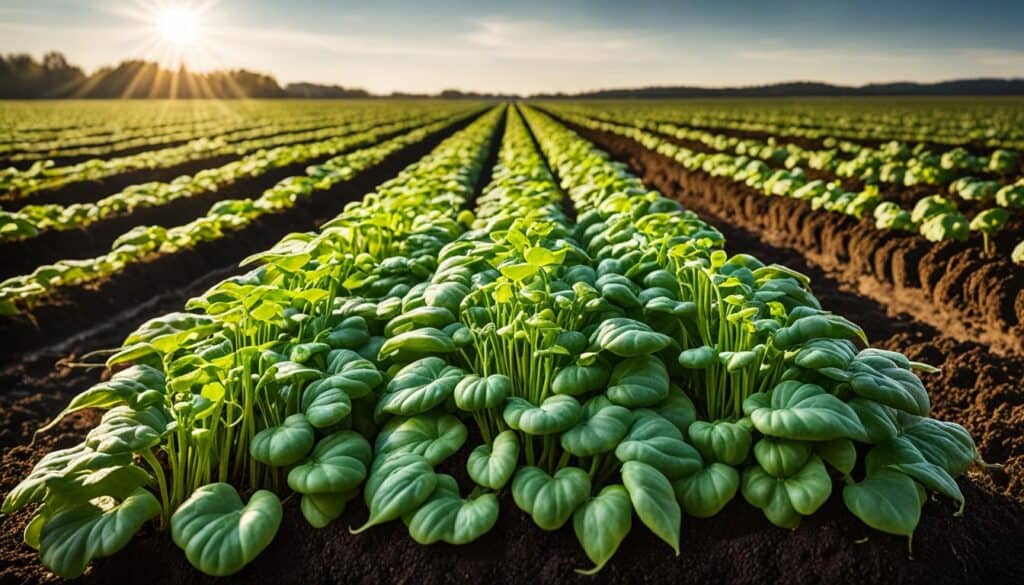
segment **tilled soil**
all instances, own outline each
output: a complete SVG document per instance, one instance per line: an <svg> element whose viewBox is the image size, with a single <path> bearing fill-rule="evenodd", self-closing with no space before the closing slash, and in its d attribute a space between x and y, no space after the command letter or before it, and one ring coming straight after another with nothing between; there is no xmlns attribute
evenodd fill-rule
<svg viewBox="0 0 1024 585"><path fill-rule="evenodd" d="M871 531L844 510L837 484L830 502L794 532L773 527L739 497L712 520L684 518L679 557L638 522L612 561L595 577L578 576L572 570L591 566L576 541L570 524L555 532L542 532L503 494L499 522L492 532L469 546L421 546L412 541L399 521L353 536L346 529L361 525L368 514L362 502L354 502L342 518L320 531L306 525L294 497L286 501L285 519L277 538L260 557L240 573L220 582L243 583L518 583L522 582L635 583L968 583L1015 582L1024 569L1024 545L1018 537L1024 526L1024 409L1021 405L1022 360L997 356L979 344L956 341L843 286L796 251L761 241L756 232L730 228L743 222L732 216L729 223L705 214L726 233L732 250L753 253L763 260L780 262L810 275L822 304L862 324L875 343L942 367L944 372L926 377L937 417L962 423L972 431L987 461L1007 464L1001 472L974 472L959 481L968 502L965 516L956 518L952 502L933 498L926 505L913 542ZM112 558L98 560L83 580L92 583L146 582L183 584L214 582L191 568L167 534L148 531ZM97 412L88 411L69 417L28 445L5 449L0 470L0 492L6 493L46 451L75 444L96 421ZM25 512L0 520L0 584L55 580L39 565L35 552L20 543L20 533L29 517ZM59 373L40 381L36 394L22 399L23 416L2 408L3 426L23 429L3 436L3 446L29 442L29 430L64 402L48 400L44 387L49 384L66 397L88 385Z"/></svg>

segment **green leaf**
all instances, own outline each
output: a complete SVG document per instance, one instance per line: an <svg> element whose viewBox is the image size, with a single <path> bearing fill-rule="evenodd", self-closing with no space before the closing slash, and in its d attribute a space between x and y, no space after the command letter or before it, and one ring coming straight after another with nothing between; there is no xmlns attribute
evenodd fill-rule
<svg viewBox="0 0 1024 585"><path fill-rule="evenodd" d="M343 493L303 494L300 503L300 509L307 522L315 528L324 528L331 522L341 516L348 502L358 496L359 492L358 489Z"/></svg>
<svg viewBox="0 0 1024 585"><path fill-rule="evenodd" d="M478 485L495 490L501 490L511 477L515 470L519 454L519 442L517 433L512 430L505 430L497 435L490 445L485 444L477 446L468 456L467 465L467 471L471 479Z"/></svg>
<svg viewBox="0 0 1024 585"><path fill-rule="evenodd" d="M607 486L596 496L583 503L573 514L573 525L576 536L588 557L595 565L592 569L584 571L577 569L578 573L589 575L594 574L601 570L614 554L632 527L632 505L627 490L621 485L616 484Z"/></svg>
<svg viewBox="0 0 1024 585"><path fill-rule="evenodd" d="M918 448L914 440L906 436L900 436L888 440L872 448L864 461L869 476L886 469L895 470L906 474L930 489L951 498L959 504L962 510L965 502L964 497L953 476L941 465L928 460Z"/></svg>
<svg viewBox="0 0 1024 585"><path fill-rule="evenodd" d="M503 418L506 424L510 427L530 435L548 435L563 432L573 427L581 418L583 414L582 408L577 400L571 396L565 395L556 395L548 397L540 406L535 406L526 399L515 397L508 398L503 413Z"/></svg>
<svg viewBox="0 0 1024 585"><path fill-rule="evenodd" d="M147 490L140 488L118 503L108 497L97 503L87 502L59 510L43 525L39 537L40 560L46 567L62 578L71 579L80 576L93 559L109 556L123 548L146 522L161 513L161 506L157 499Z"/></svg>
<svg viewBox="0 0 1024 585"><path fill-rule="evenodd" d="M563 248L557 252L553 252L543 247L533 247L527 248L524 254L526 261L531 265L538 267L543 267L555 265L561 265L565 260L569 248Z"/></svg>
<svg viewBox="0 0 1024 585"><path fill-rule="evenodd" d="M507 376L500 374L494 374L484 377L473 374L464 377L456 386L454 390L454 397L456 405L462 410L473 412L489 408L496 408L502 406L512 391L512 382Z"/></svg>
<svg viewBox="0 0 1024 585"><path fill-rule="evenodd" d="M644 323L627 318L612 318L602 321L591 337L591 342L602 349L621 357L636 357L655 353L665 348L672 342L672 338L654 331Z"/></svg>
<svg viewBox="0 0 1024 585"><path fill-rule="evenodd" d="M626 408L612 404L608 399L602 396L597 396L588 401L584 408L584 417L578 424L561 435L560 442L565 451L579 457L593 456L613 450L625 436L632 422L632 413Z"/></svg>
<svg viewBox="0 0 1024 585"><path fill-rule="evenodd" d="M97 452L81 443L68 449L54 451L43 456L25 479L15 486L5 497L0 513L10 514L19 510L29 503L42 502L47 490L47 485L58 479L82 474L89 475L96 471L131 464L132 454L124 452L115 454Z"/></svg>
<svg viewBox="0 0 1024 585"><path fill-rule="evenodd" d="M286 418L280 426L266 428L255 435L250 443L249 449L251 457L260 462L275 467L282 467L295 464L302 460L310 451L313 447L314 439L314 431L304 414L298 413Z"/></svg>
<svg viewBox="0 0 1024 585"><path fill-rule="evenodd" d="M571 364L558 370L552 383L552 391L556 394L563 394L577 396L604 388L609 378L610 373L607 368L599 364L583 365Z"/></svg>
<svg viewBox="0 0 1024 585"><path fill-rule="evenodd" d="M282 506L276 495L268 490L257 490L245 505L233 486L223 483L214 483L203 486L194 492L175 512L171 518L172 538L176 545L183 549L189 562L200 571L213 576L226 576L236 573L258 556L274 538L282 520Z"/></svg>
<svg viewBox="0 0 1024 585"><path fill-rule="evenodd" d="M301 398L301 407L307 419L312 426L319 429L330 427L339 423L350 414L352 407L350 396L340 388L325 384L331 378L325 378L308 385L303 392Z"/></svg>
<svg viewBox="0 0 1024 585"><path fill-rule="evenodd" d="M434 491L438 484L438 478L429 462L423 456L404 452L390 455L375 461L364 489L364 497L370 512L367 522L361 528L349 531L356 535L373 526L396 519L418 508Z"/></svg>
<svg viewBox="0 0 1024 585"><path fill-rule="evenodd" d="M852 441L845 439L837 439L835 440L814 444L815 453L822 457L823 460L844 475L850 474L855 466L857 459L857 453L856 448Z"/></svg>
<svg viewBox="0 0 1024 585"><path fill-rule="evenodd" d="M441 358L431 356L408 364L397 373L388 385L377 406L378 411L399 415L409 416L424 413L440 405L452 395L455 387L465 377L465 372L459 368L449 365Z"/></svg>
<svg viewBox="0 0 1024 585"><path fill-rule="evenodd" d="M927 416L930 410L930 402L927 392L918 376L908 368L902 368L895 362L884 355L870 354L865 350L851 362L849 370L852 374L849 387L859 396L919 416Z"/></svg>
<svg viewBox="0 0 1024 585"><path fill-rule="evenodd" d="M369 443L360 435L352 431L340 431L327 436L318 443L306 461L290 470L287 477L287 483L292 490L304 494L313 494L347 492L357 487L365 478L372 455Z"/></svg>
<svg viewBox="0 0 1024 585"><path fill-rule="evenodd" d="M677 498L685 512L693 517L706 518L716 515L734 497L740 486L740 477L735 468L725 464L715 462L691 475L685 476L673 482L673 487Z"/></svg>
<svg viewBox="0 0 1024 585"><path fill-rule="evenodd" d="M671 484L665 476L655 468L639 461L628 461L622 464L621 472L622 480L640 520L660 538L671 546L678 556L679 553L679 535L681 524L681 511Z"/></svg>
<svg viewBox="0 0 1024 585"><path fill-rule="evenodd" d="M808 442L770 437L765 436L754 445L754 455L757 462L768 474L777 477L790 477L804 468L812 454L813 444Z"/></svg>
<svg viewBox="0 0 1024 585"><path fill-rule="evenodd" d="M468 435L467 427L454 416L447 414L427 414L406 418L395 418L389 421L380 432L375 442L375 451L379 456L399 452L409 452L424 456L431 465L438 465L460 449Z"/></svg>
<svg viewBox="0 0 1024 585"><path fill-rule="evenodd" d="M855 412L845 403L819 386L812 384L803 384L798 381L786 381L776 385L769 394L757 393L750 396L743 403L744 413L749 416L755 428L765 435L800 440L822 441L843 438L863 440L866 434Z"/></svg>
<svg viewBox="0 0 1024 585"><path fill-rule="evenodd" d="M955 423L927 418L912 417L904 415L900 420L904 436L911 441L927 461L941 467L954 477L962 475L971 464L979 459L976 446L969 432L961 426Z"/></svg>
<svg viewBox="0 0 1024 585"><path fill-rule="evenodd" d="M719 356L718 352L714 347L706 346L688 349L681 352L678 357L678 363L683 367L689 369L706 369L718 363Z"/></svg>
<svg viewBox="0 0 1024 585"><path fill-rule="evenodd" d="M167 431L167 427L172 418L161 403L138 410L125 406L118 406L105 413L99 425L92 429L86 437L85 444L90 448L101 452L114 454L130 452L134 453L148 449L158 444Z"/></svg>
<svg viewBox="0 0 1024 585"><path fill-rule="evenodd" d="M689 397L685 395L681 389L677 386L671 386L669 396L661 403L652 408L662 417L670 421L684 435L688 435L688 430L690 425L697 420L697 413L695 405Z"/></svg>
<svg viewBox="0 0 1024 585"><path fill-rule="evenodd" d="M485 493L474 498L464 499L460 497L457 484L451 476L439 474L437 487L429 498L416 510L408 514L404 518L413 539L420 544L427 545L441 541L456 545L462 545L474 541L491 530L497 521L499 510L498 501L494 494Z"/></svg>
<svg viewBox="0 0 1024 585"><path fill-rule="evenodd" d="M855 412L866 432L866 443L877 444L896 436L902 431L895 409L864 398L854 398L847 403Z"/></svg>
<svg viewBox="0 0 1024 585"><path fill-rule="evenodd" d="M663 362L655 356L646 355L627 359L618 363L612 371L607 392L607 396L615 403L629 408L635 408L654 405L664 400L668 395L670 386L668 373Z"/></svg>
<svg viewBox="0 0 1024 585"><path fill-rule="evenodd" d="M866 524L874 529L891 534L911 536L919 522L922 503L917 487L910 477L897 471L879 470L872 474L860 483L848 485L843 489L843 499L848 509Z"/></svg>
<svg viewBox="0 0 1024 585"><path fill-rule="evenodd" d="M537 467L525 466L517 470L511 486L513 498L519 508L531 516L535 523L543 530L556 530L565 524L573 513L589 496L591 487L590 478L583 470L573 467L566 467L557 471L553 477Z"/></svg>
<svg viewBox="0 0 1024 585"><path fill-rule="evenodd" d="M696 473L704 467L704 462L697 450L683 440L676 427L663 418L656 416L638 416L625 439L616 447L615 454L621 462L636 461L646 463L659 471L671 480Z"/></svg>
<svg viewBox="0 0 1024 585"><path fill-rule="evenodd" d="M752 440L749 428L744 424L723 420L714 422L696 421L689 426L688 432L690 440L707 461L717 461L730 465L739 465L747 459Z"/></svg>
<svg viewBox="0 0 1024 585"><path fill-rule="evenodd" d="M416 355L439 353L448 353L456 351L457 347L451 337L442 331L432 327L424 327L396 335L388 339L380 349L379 356L382 361L400 353Z"/></svg>
<svg viewBox="0 0 1024 585"><path fill-rule="evenodd" d="M831 496L832 482L820 458L812 456L804 467L794 475L782 478L771 475L760 465L749 466L743 473L741 489L746 501L763 511L767 519L777 526L785 528L797 528L802 517L812 514Z"/></svg>
<svg viewBox="0 0 1024 585"><path fill-rule="evenodd" d="M65 409L52 421L39 431L45 431L54 426L68 414L87 408L111 409L117 406L129 406L134 408L146 405L138 403L148 390L156 390L161 396L164 391L165 379L162 372L146 365L134 365L114 374L109 380L97 384L74 397Z"/></svg>

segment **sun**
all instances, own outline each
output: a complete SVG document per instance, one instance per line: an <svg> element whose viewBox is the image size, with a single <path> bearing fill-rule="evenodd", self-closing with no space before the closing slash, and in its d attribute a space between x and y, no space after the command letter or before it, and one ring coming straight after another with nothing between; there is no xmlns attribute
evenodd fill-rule
<svg viewBox="0 0 1024 585"><path fill-rule="evenodd" d="M168 6L161 9L154 14L154 24L157 32L163 40L173 45L182 47L196 45L201 39L201 27L198 12L183 6Z"/></svg>

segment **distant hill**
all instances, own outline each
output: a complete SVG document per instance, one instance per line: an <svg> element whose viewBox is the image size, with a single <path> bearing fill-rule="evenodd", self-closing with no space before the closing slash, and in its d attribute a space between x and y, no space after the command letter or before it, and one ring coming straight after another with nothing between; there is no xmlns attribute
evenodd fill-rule
<svg viewBox="0 0 1024 585"><path fill-rule="evenodd" d="M0 56L0 99L42 99L65 98L104 99L129 98L291 98L338 99L379 97L514 100L523 97L515 94L492 94L448 89L438 94L416 94L396 92L385 96L374 95L362 89L311 83L291 83L282 88L273 76L240 69L197 73L182 67L175 71L162 68L156 63L131 59L112 67L104 67L88 75L80 68L69 63L62 53L50 52L37 62L31 55L19 54ZM964 96L969 95L1024 96L1024 79L987 79L981 78L928 83L899 82L849 86L812 82L795 82L756 86L716 88L677 86L612 89L573 93L535 94L529 98L568 99L607 98L630 99L745 97L880 96Z"/></svg>
<svg viewBox="0 0 1024 585"><path fill-rule="evenodd" d="M569 94L564 93L538 94L530 97L539 98L569 98L573 99L602 98L631 99L745 97L812 97L875 96L954 96L963 95L1024 96L1024 79L1006 79L980 78L927 83L904 82L876 83L860 86L846 86L815 82L791 82L756 86L715 88L680 86L633 88L600 90Z"/></svg>

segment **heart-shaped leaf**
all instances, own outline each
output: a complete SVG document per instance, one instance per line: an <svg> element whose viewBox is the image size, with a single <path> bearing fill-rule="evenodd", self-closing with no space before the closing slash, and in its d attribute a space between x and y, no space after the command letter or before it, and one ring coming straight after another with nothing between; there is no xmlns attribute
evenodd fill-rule
<svg viewBox="0 0 1024 585"><path fill-rule="evenodd" d="M536 524L544 530L556 530L565 524L578 506L582 504L589 496L591 487L590 478L583 470L573 467L565 467L556 472L553 477L537 467L526 466L519 469L516 473L511 486L513 498L519 508L531 516Z"/></svg>
<svg viewBox="0 0 1024 585"><path fill-rule="evenodd" d="M243 503L234 487L224 483L214 483L203 486L194 492L177 510L171 518L172 538L176 545L183 549L190 563L204 573L215 576L224 576L236 573L259 555L275 536L282 518L282 507L276 495L270 491L259 490L254 493L247 504Z"/></svg>
<svg viewBox="0 0 1024 585"><path fill-rule="evenodd" d="M451 397L455 387L465 377L465 371L447 364L443 359L431 356L411 363L401 369L389 383L377 406L377 410L392 414L408 416L424 413L438 406Z"/></svg>
<svg viewBox="0 0 1024 585"><path fill-rule="evenodd" d="M307 522L315 528L323 528L342 515L348 502L358 496L358 489L343 493L331 493L303 494L300 503L300 509Z"/></svg>
<svg viewBox="0 0 1024 585"><path fill-rule="evenodd" d="M573 513L573 524L575 533L589 559L596 564L594 568L585 571L577 570L581 574L594 574L601 570L614 554L632 527L632 505L628 493L624 487L616 484L607 486L596 496L586 501Z"/></svg>
<svg viewBox="0 0 1024 585"><path fill-rule="evenodd" d="M474 498L464 499L460 497L457 483L451 476L439 474L437 487L429 498L413 512L406 515L404 519L409 529L409 533L416 542L426 545L441 541L456 545L468 544L491 530L497 521L499 510L498 499L492 494L482 494Z"/></svg>
<svg viewBox="0 0 1024 585"><path fill-rule="evenodd" d="M564 450L579 457L587 457L607 452L614 449L626 434L632 422L632 413L626 408L612 404L610 400L602 396L597 396L588 401L583 410L585 416L577 425L563 433L559 439Z"/></svg>
<svg viewBox="0 0 1024 585"><path fill-rule="evenodd" d="M918 376L908 368L902 368L895 362L884 355L870 354L866 351L855 357L848 368L851 373L850 386L854 392L860 396L918 416L927 416L930 410L930 402L926 389Z"/></svg>
<svg viewBox="0 0 1024 585"><path fill-rule="evenodd" d="M741 490L745 498L750 504L762 509L767 519L777 526L785 528L797 528L802 517L812 514L831 496L832 482L820 458L812 456L804 467L792 476L781 478L772 475L759 465L748 467L743 473Z"/></svg>
<svg viewBox="0 0 1024 585"><path fill-rule="evenodd" d="M326 428L338 424L350 414L352 406L350 397L341 388L328 385L330 378L325 378L308 385L303 392L301 398L301 406L306 418L314 428Z"/></svg>
<svg viewBox="0 0 1024 585"><path fill-rule="evenodd" d="M266 428L255 435L250 443L250 454L255 460L274 467L281 467L295 464L304 459L313 447L314 439L314 431L312 426L303 414L297 413L286 418L280 426Z"/></svg>
<svg viewBox="0 0 1024 585"><path fill-rule="evenodd" d="M734 497L740 486L740 477L736 469L726 464L715 462L691 475L686 476L674 481L673 486L677 498L685 512L693 517L706 518L716 515Z"/></svg>
<svg viewBox="0 0 1024 585"><path fill-rule="evenodd" d="M97 503L86 502L59 510L43 524L39 538L40 561L58 576L69 579L80 576L93 559L112 555L124 547L144 524L161 512L160 504L150 491L140 488L118 503L108 497Z"/></svg>
<svg viewBox="0 0 1024 585"><path fill-rule="evenodd" d="M288 486L295 491L304 494L338 493L351 491L365 479L372 454L369 443L358 433L351 431L340 431L327 436L318 443L306 461L290 470L287 477Z"/></svg>
<svg viewBox="0 0 1024 585"><path fill-rule="evenodd" d="M681 523L681 510L670 482L660 471L645 463L638 461L628 461L622 464L621 473L623 483L640 520L660 538L671 546L678 556L679 553L679 535Z"/></svg>
<svg viewBox="0 0 1024 585"><path fill-rule="evenodd" d="M563 432L571 428L579 421L583 414L582 408L576 399L568 395L553 395L544 400L540 406L536 406L527 400L519 397L511 397L507 399L503 412L503 419L511 428L522 431L530 435L548 435Z"/></svg>
<svg viewBox="0 0 1024 585"><path fill-rule="evenodd" d="M697 421L690 425L688 432L690 440L707 461L717 461L730 465L738 465L744 462L748 455L752 440L749 428L744 423L721 420L713 422Z"/></svg>
<svg viewBox="0 0 1024 585"><path fill-rule="evenodd" d="M616 365L611 374L607 394L608 398L617 404L630 408L636 408L658 404L668 396L670 386L668 373L663 362L655 356L645 355L624 360Z"/></svg>
<svg viewBox="0 0 1024 585"><path fill-rule="evenodd" d="M498 434L490 445L485 444L477 446L469 455L467 461L467 471L470 477L478 485L495 490L500 490L511 478L517 464L519 453L519 442L517 433L512 430L507 430Z"/></svg>
<svg viewBox="0 0 1024 585"><path fill-rule="evenodd" d="M371 469L364 491L364 497L370 512L367 522L361 528L349 532L357 534L373 526L396 519L416 509L432 494L438 483L437 476L429 463L423 456L402 451L375 461Z"/></svg>
<svg viewBox="0 0 1024 585"><path fill-rule="evenodd" d="M582 365L572 364L559 369L552 383L552 391L556 394L563 394L577 396L604 388L610 376L609 370L601 364Z"/></svg>
<svg viewBox="0 0 1024 585"><path fill-rule="evenodd" d="M878 470L860 483L848 485L843 489L843 499L848 509L868 526L880 531L898 535L911 536L919 523L921 509L923 502L913 479L906 474L891 470Z"/></svg>
<svg viewBox="0 0 1024 585"><path fill-rule="evenodd" d="M507 376L500 374L494 374L484 377L470 374L464 377L455 387L454 392L455 403L460 409L471 412L491 408L501 407L512 391L512 382Z"/></svg>
<svg viewBox="0 0 1024 585"><path fill-rule="evenodd" d="M805 466L813 451L813 444L808 442L774 438L775 437L763 437L754 447L755 458L759 465L770 475L777 477L788 477L794 475Z"/></svg>
<svg viewBox="0 0 1024 585"><path fill-rule="evenodd" d="M866 438L866 434L856 414L848 405L815 384L803 384L798 381L785 381L775 386L770 393L757 393L750 396L743 403L744 413L749 416L755 428L765 435L800 440L822 441L843 438L862 440Z"/></svg>
<svg viewBox="0 0 1024 585"><path fill-rule="evenodd" d="M656 332L644 323L627 318L613 318L602 321L593 334L591 340L592 344L621 357L636 357L655 353L662 350L672 342L672 337Z"/></svg>
<svg viewBox="0 0 1024 585"><path fill-rule="evenodd" d="M159 443L172 419L163 404L155 404L139 410L126 406L118 406L105 413L99 424L87 434L85 444L92 449L109 454L139 452L150 448Z"/></svg>
<svg viewBox="0 0 1024 585"><path fill-rule="evenodd" d="M385 425L378 435L375 446L375 451L379 456L399 452L409 452L424 456L431 465L437 465L459 450L468 436L468 432L464 424L454 416L446 414L428 414L405 418L394 418Z"/></svg>

